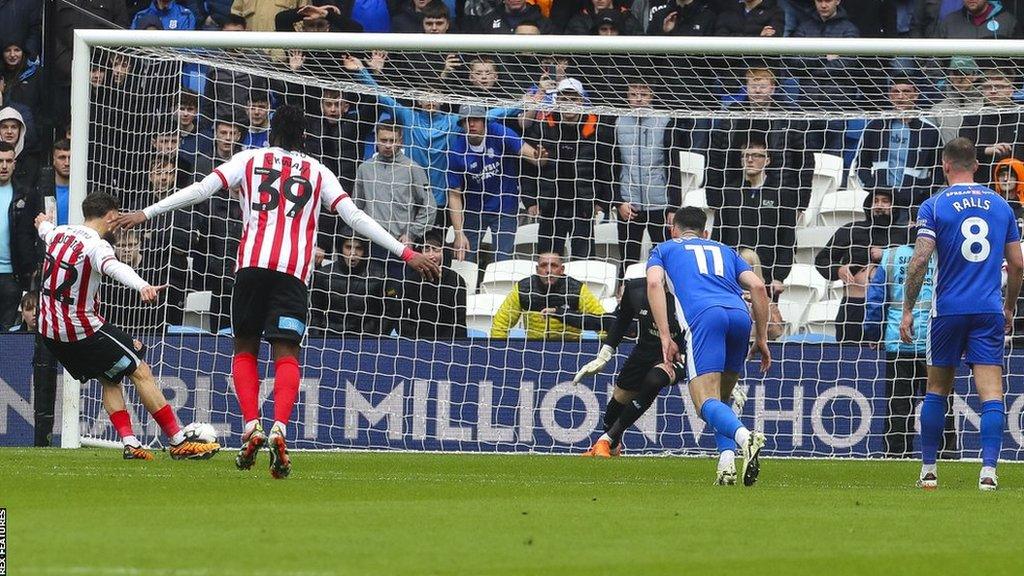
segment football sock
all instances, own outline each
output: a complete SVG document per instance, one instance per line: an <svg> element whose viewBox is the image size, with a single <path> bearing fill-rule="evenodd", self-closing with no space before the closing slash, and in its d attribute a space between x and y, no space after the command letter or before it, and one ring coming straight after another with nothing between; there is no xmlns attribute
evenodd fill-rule
<svg viewBox="0 0 1024 576"><path fill-rule="evenodd" d="M131 446L137 448L141 448L141 442L133 435L128 435L123 437L122 438L122 444L125 446Z"/></svg>
<svg viewBox="0 0 1024 576"><path fill-rule="evenodd" d="M614 397L610 397L606 406L603 422L604 426L603 431L607 432L618 418L625 405L617 401Z"/></svg>
<svg viewBox="0 0 1024 576"><path fill-rule="evenodd" d="M650 407L654 403L661 388L670 384L669 375L659 368L652 368L646 375L637 397L624 405L619 416L605 433L617 444L626 430L634 424Z"/></svg>
<svg viewBox="0 0 1024 576"><path fill-rule="evenodd" d="M1005 425L1005 409L1003 400L991 400L982 403L980 422L981 450L983 466L995 469L1001 450L1003 432Z"/></svg>
<svg viewBox="0 0 1024 576"><path fill-rule="evenodd" d="M124 440L130 437L134 438L131 420L129 413L125 410L121 410L108 415L112 424L120 437Z"/></svg>
<svg viewBox="0 0 1024 576"><path fill-rule="evenodd" d="M259 419L259 404L258 400L260 383L257 360L256 356L250 353L239 353L234 356L232 370L233 381L243 419L246 423Z"/></svg>
<svg viewBox="0 0 1024 576"><path fill-rule="evenodd" d="M289 422L298 393L300 381L300 372L297 359L291 356L278 358L275 362L274 395L274 412L275 424L285 425Z"/></svg>
<svg viewBox="0 0 1024 576"><path fill-rule="evenodd" d="M920 419L922 462L926 465L935 464L939 447L943 433L947 404L945 395L928 392L923 401L920 414Z"/></svg>
<svg viewBox="0 0 1024 576"><path fill-rule="evenodd" d="M739 445L745 443L745 435L742 442L739 433L741 431L746 431L739 419L728 405L715 398L709 398L700 406L700 415L714 430L717 436L719 434L728 438L734 438Z"/></svg>
<svg viewBox="0 0 1024 576"><path fill-rule="evenodd" d="M736 441L732 437L726 436L716 431L715 434L716 448L719 453L723 455L727 452L732 452L734 456L738 448Z"/></svg>
<svg viewBox="0 0 1024 576"><path fill-rule="evenodd" d="M152 414L154 419L173 444L178 444L182 442L184 437L176 417L170 405L168 403Z"/></svg>
<svg viewBox="0 0 1024 576"><path fill-rule="evenodd" d="M275 433L275 432L279 433L282 437L286 437L286 424L278 421L275 421L271 429L271 433Z"/></svg>
<svg viewBox="0 0 1024 576"><path fill-rule="evenodd" d="M720 454L717 469L722 470L734 466L736 455L735 450L726 450L720 452Z"/></svg>
<svg viewBox="0 0 1024 576"><path fill-rule="evenodd" d="M258 420L250 420L245 422L243 431L243 435L251 433L255 429L259 422Z"/></svg>

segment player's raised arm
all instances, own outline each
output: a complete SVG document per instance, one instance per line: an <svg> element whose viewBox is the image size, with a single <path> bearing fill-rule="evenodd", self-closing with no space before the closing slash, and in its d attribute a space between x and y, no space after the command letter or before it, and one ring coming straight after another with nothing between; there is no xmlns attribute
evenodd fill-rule
<svg viewBox="0 0 1024 576"><path fill-rule="evenodd" d="M338 213L346 223L350 225L354 231L370 239L371 242L381 245L394 254L400 257L412 268L428 279L435 280L440 277L440 267L425 256L400 242L378 223L367 214L356 206L355 202L345 193L336 178L325 179L323 191L323 202L329 209Z"/></svg>
<svg viewBox="0 0 1024 576"><path fill-rule="evenodd" d="M244 152L239 154L220 166L200 181L188 186L141 210L122 214L115 223L115 229L128 229L138 225L158 215L177 209L193 205L206 200L222 188L228 188L238 183L242 179L245 159L249 155Z"/></svg>
<svg viewBox="0 0 1024 576"><path fill-rule="evenodd" d="M34 220L34 224L37 229L38 236L45 242L48 243L49 239L48 237L56 227L53 221L53 217L51 215L44 213L39 213Z"/></svg>
<svg viewBox="0 0 1024 576"><path fill-rule="evenodd" d="M91 256L94 268L98 270L103 274L130 288L139 292L143 302L155 302L158 298L160 292L166 289L169 285L153 286L140 277L130 266L117 260L113 248L109 243L104 241L97 248Z"/></svg>

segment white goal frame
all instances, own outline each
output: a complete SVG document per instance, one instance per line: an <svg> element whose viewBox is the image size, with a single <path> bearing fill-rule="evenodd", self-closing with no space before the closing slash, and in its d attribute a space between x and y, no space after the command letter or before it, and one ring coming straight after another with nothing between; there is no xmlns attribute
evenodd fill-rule
<svg viewBox="0 0 1024 576"><path fill-rule="evenodd" d="M75 30L72 73L71 105L72 161L70 185L70 222L81 222L81 201L87 194L89 114L89 78L91 49L106 47L171 48L215 48L304 49L369 51L374 50L446 52L505 52L562 53L690 55L727 55L808 56L818 55L947 57L961 55L979 57L1024 57L1024 40L866 39L800 38L658 37L634 36L530 36L528 49L522 37L511 35L460 35L239 32L101 30ZM81 385L65 372L62 389L61 447L76 448L83 444L80 434ZM112 445L108 442L88 440L87 444Z"/></svg>

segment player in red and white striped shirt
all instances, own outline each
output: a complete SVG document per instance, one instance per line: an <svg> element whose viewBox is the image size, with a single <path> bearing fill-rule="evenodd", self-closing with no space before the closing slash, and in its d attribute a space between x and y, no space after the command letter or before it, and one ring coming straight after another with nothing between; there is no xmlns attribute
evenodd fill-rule
<svg viewBox="0 0 1024 576"><path fill-rule="evenodd" d="M108 276L139 292L144 302L154 302L165 286L151 287L131 267L118 261L106 237L119 216L116 200L107 193L93 193L81 203L85 224L55 226L44 213L36 217L36 224L39 235L47 246L42 276L39 309L40 332L47 347L72 375L83 382L97 377L103 385L103 404L124 445L124 459L153 459L134 435L121 388L121 381L126 376L132 381L143 404L171 441L170 454L174 459L210 458L219 450L219 444L202 442L186 437L147 364L141 358L141 345L120 329L106 322L99 312L98 292L102 276Z"/></svg>
<svg viewBox="0 0 1024 576"><path fill-rule="evenodd" d="M203 201L221 189L239 186L243 221L232 300L232 326L234 341L233 381L244 421L243 446L235 460L239 469L250 469L262 444L269 443L271 476L282 479L291 472L285 441L286 429L298 392L300 377L297 359L308 316L308 285L312 272L320 207L339 214L355 231L386 248L429 279L438 277L440 270L435 263L401 243L355 205L342 188L335 175L316 160L304 154L305 116L301 108L285 105L278 108L270 124L269 147L240 152L198 182L139 212L123 215L118 225L131 227L157 215ZM275 421L267 438L259 421L257 358L261 337L270 341L275 364L274 391Z"/></svg>

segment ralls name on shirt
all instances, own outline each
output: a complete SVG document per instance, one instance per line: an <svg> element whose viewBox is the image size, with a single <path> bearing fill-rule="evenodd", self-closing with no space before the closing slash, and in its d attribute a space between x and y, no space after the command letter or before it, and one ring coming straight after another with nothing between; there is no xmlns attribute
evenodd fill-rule
<svg viewBox="0 0 1024 576"><path fill-rule="evenodd" d="M989 211L991 203L989 199L973 198L966 198L953 202L952 205L958 213L968 208L978 208Z"/></svg>

